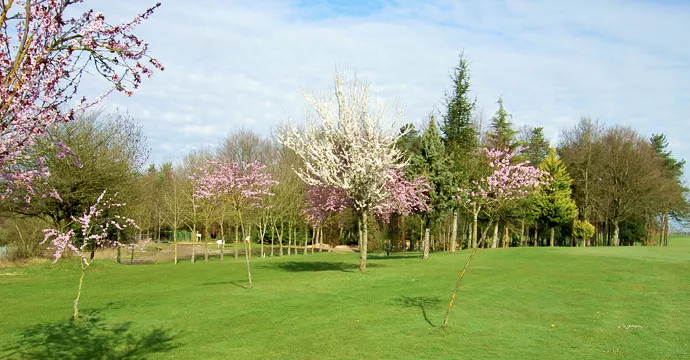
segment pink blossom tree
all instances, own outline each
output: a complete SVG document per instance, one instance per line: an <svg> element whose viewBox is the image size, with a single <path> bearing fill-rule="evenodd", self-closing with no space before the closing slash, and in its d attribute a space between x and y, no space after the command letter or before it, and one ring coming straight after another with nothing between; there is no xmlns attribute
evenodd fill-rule
<svg viewBox="0 0 690 360"><path fill-rule="evenodd" d="M245 229L243 214L248 208L262 208L265 197L274 195L270 191L271 187L278 184L265 169L265 165L258 162L251 162L231 163L223 161L211 161L206 168L200 168L194 180L195 184L194 196L198 198L211 199L228 205L233 212L242 231L245 247L245 255L248 274L249 288L252 288L251 273L249 259L250 244L248 235ZM238 239L236 235L236 249Z"/></svg>
<svg viewBox="0 0 690 360"><path fill-rule="evenodd" d="M70 230L61 232L54 229L48 229L44 230L45 237L42 243L51 243L50 247L54 252L54 262L58 261L66 250L70 250L80 257L81 270L77 295L74 304L74 311L73 318L78 320L78 308L85 272L94 261L86 251L91 248L108 246L121 247L125 245L110 237L108 233L113 230L122 231L129 227L139 228L132 219L116 215L109 215L110 209L122 207L126 204L114 202L115 195L111 198L103 199L107 191L103 191L96 201L81 217L71 219L80 226L78 231Z"/></svg>
<svg viewBox="0 0 690 360"><path fill-rule="evenodd" d="M460 204L471 210L473 215L472 246L477 247L477 237L478 215L481 211L490 212L499 209L509 201L525 198L541 185L543 172L537 168L529 165L529 160L513 164L513 159L523 151L524 147L518 147L512 151L508 148L504 149L484 149L491 173L473 184L472 188L459 189L457 198ZM491 247L497 247L495 237Z"/></svg>
<svg viewBox="0 0 690 360"><path fill-rule="evenodd" d="M404 169L391 169L389 175L390 181L384 184L384 198L373 207L373 212L380 221L389 222L392 214L406 216L412 213L429 211L428 194L430 187L424 176L420 176L411 181L403 177ZM307 204L303 212L308 223L318 230L330 216L340 213L349 207L353 206L352 200L348 197L346 192L340 188L332 186L311 186L307 192Z"/></svg>
<svg viewBox="0 0 690 360"><path fill-rule="evenodd" d="M154 69L163 70L163 66L155 59L150 57L147 44L132 33L135 27L151 15L160 3L146 10L129 22L121 24L109 24L102 13L90 10L77 17L67 17L68 13L83 0L11 0L0 2L0 181L4 188L0 190L0 198L10 197L14 190L25 189L29 196L24 200L29 201L36 191L32 185L49 174L47 168L38 160L38 168L26 168L22 163L38 137L45 136L47 130L73 119L75 110L64 110L71 105L71 100L79 95L78 88L84 74L94 73L101 76L110 83L110 87L94 100L81 97L77 110L83 110L98 103L113 91L119 91L131 96L145 77L150 77ZM70 152L66 147L56 143L65 153Z"/></svg>
<svg viewBox="0 0 690 360"><path fill-rule="evenodd" d="M330 186L317 185L310 187L307 191L306 206L301 212L305 217L306 222L313 227L315 234L314 239L320 241L323 224L332 216L343 212L346 208L351 207L352 203L345 192L341 188ZM312 246L312 254L314 251L314 243ZM306 242L305 244L305 254L306 252Z"/></svg>

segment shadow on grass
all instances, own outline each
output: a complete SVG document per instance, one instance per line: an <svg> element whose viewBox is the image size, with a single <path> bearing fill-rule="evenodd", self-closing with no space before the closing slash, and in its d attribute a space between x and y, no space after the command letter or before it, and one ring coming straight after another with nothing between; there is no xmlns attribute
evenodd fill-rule
<svg viewBox="0 0 690 360"><path fill-rule="evenodd" d="M248 285L243 285L235 281L219 281L217 282L208 282L202 283L200 284L205 286L216 285L232 285L245 289L249 288L246 286Z"/></svg>
<svg viewBox="0 0 690 360"><path fill-rule="evenodd" d="M100 310L86 311L80 319L75 321L71 320L35 325L22 331L15 344L2 349L2 355L0 359L108 359L135 360L146 359L150 354L170 351L178 346L173 341L174 336L167 330L162 328L155 328L140 332L131 331L131 322L115 324L108 324L98 317Z"/></svg>
<svg viewBox="0 0 690 360"><path fill-rule="evenodd" d="M264 264L260 267L268 268L272 268L289 272L309 272L332 271L354 272L359 270L359 264L355 263L318 261L291 261L287 262ZM366 268L381 267L384 265L376 264L372 264L368 263Z"/></svg>
<svg viewBox="0 0 690 360"><path fill-rule="evenodd" d="M437 297L432 297L420 296L412 297L405 296L394 299L394 304L399 306L408 307L419 307L422 312L425 321L432 327L437 327L430 320L427 315L426 309L430 307L435 307L441 304L441 300Z"/></svg>

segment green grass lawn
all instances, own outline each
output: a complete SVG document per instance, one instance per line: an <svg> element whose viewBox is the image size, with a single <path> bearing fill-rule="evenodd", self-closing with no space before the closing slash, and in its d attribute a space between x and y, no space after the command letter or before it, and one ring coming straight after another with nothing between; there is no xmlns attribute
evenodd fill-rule
<svg viewBox="0 0 690 360"><path fill-rule="evenodd" d="M690 359L690 239L677 237L669 240L670 247L577 248L519 248L479 250L464 279L451 314L449 328L440 328L455 281L470 252L464 251L455 254L435 253L425 262L417 254L371 255L367 274L358 273L358 254L328 253L253 260L254 289L248 291L244 261L233 260L174 264L120 265L102 260L87 271L81 303L83 318L75 323L68 321L79 275L79 263L69 262L0 270L0 359L168 359L427 359Z"/></svg>

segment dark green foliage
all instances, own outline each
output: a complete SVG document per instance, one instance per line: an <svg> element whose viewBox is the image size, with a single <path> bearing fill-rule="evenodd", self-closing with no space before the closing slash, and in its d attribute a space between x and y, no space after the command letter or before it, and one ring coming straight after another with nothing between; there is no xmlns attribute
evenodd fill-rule
<svg viewBox="0 0 690 360"><path fill-rule="evenodd" d="M667 151L668 143L665 134L653 134L650 139L650 143L655 152L662 162L664 171L664 177L675 179L680 179L683 173L683 167L685 164L685 160L678 160L673 157L671 152Z"/></svg>
<svg viewBox="0 0 690 360"><path fill-rule="evenodd" d="M442 215L453 207L456 202L453 197L457 192L457 186L451 169L451 165L446 153L442 139L436 123L435 116L431 113L428 125L421 138L421 157L423 160L423 173L427 178L431 186L430 197L431 206L432 210L428 213L429 219L435 221L440 219Z"/></svg>
<svg viewBox="0 0 690 360"><path fill-rule="evenodd" d="M548 156L550 147L549 142L545 137L543 133L543 127L535 127L533 128L529 128L522 145L523 145L528 147L523 152L523 156L534 166L536 166L544 161L544 159Z"/></svg>
<svg viewBox="0 0 690 360"><path fill-rule="evenodd" d="M452 74L451 79L453 83L453 88L452 92L446 95L445 103L447 111L443 118L441 129L443 133L443 138L447 153L457 162L471 155L478 146L478 133L472 122L472 118L476 103L476 99L469 98L470 84L470 74L469 63L463 52L459 57L459 61Z"/></svg>
<svg viewBox="0 0 690 360"><path fill-rule="evenodd" d="M501 149L508 148L512 150L516 145L516 139L515 139L517 132L513 129L513 125L510 119L512 117L506 110L504 106L502 97L501 96L497 102L499 104L499 108L492 119L490 131L487 136L487 147Z"/></svg>

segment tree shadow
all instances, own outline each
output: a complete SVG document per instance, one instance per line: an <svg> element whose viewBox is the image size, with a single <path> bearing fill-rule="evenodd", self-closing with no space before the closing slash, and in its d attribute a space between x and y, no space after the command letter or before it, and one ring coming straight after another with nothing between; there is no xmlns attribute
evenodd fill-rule
<svg viewBox="0 0 690 360"><path fill-rule="evenodd" d="M2 349L3 355L0 359L99 359L140 360L148 358L150 354L170 351L178 346L173 341L174 336L168 330L161 328L149 329L143 332L136 332L131 329L131 322L115 324L108 324L99 317L100 310L87 311L77 320L71 320L36 325L23 330L15 344Z"/></svg>
<svg viewBox="0 0 690 360"><path fill-rule="evenodd" d="M208 282L202 283L200 284L205 286L216 285L226 285L228 284L236 286L241 288L245 289L249 288L245 285L243 285L235 281L218 281L216 282Z"/></svg>
<svg viewBox="0 0 690 360"><path fill-rule="evenodd" d="M419 307L421 310L425 321L432 327L437 327L430 320L427 315L426 309L430 307L432 308L440 305L441 301L438 297L434 297L420 296L412 297L405 296L394 299L394 303L399 306L408 307Z"/></svg>
<svg viewBox="0 0 690 360"><path fill-rule="evenodd" d="M353 272L359 270L359 264L342 262L312 261L290 261L286 262L264 264L260 267L272 268L289 272L309 272L332 271ZM383 265L367 263L367 268L376 267L380 267Z"/></svg>

